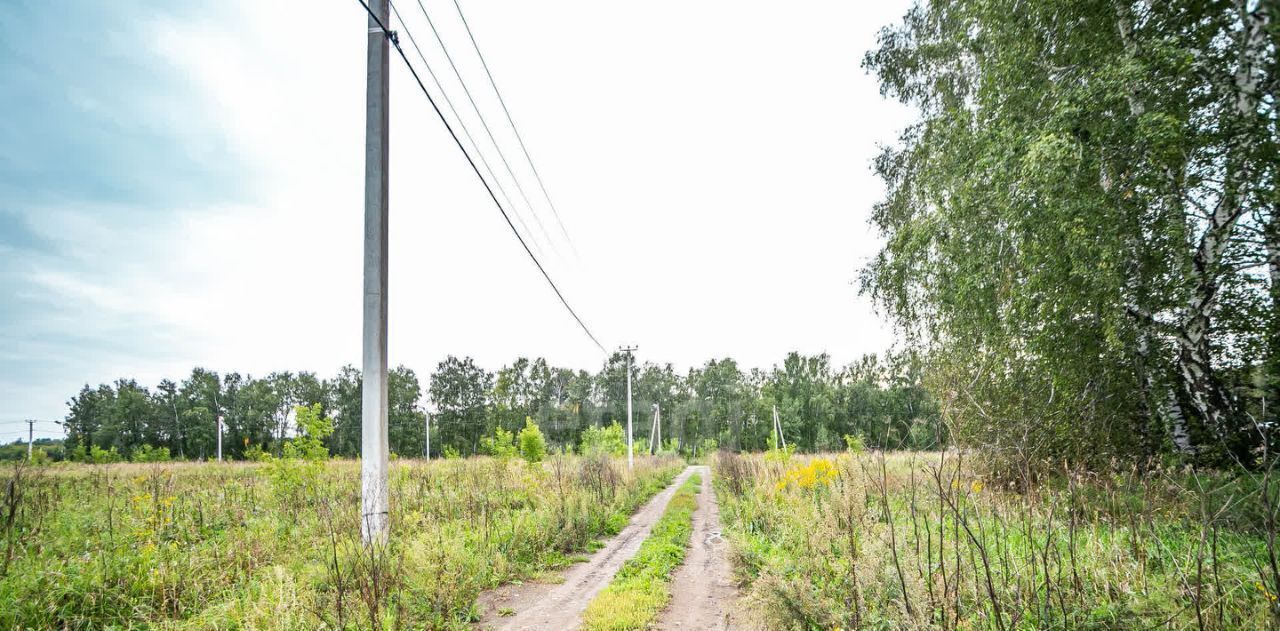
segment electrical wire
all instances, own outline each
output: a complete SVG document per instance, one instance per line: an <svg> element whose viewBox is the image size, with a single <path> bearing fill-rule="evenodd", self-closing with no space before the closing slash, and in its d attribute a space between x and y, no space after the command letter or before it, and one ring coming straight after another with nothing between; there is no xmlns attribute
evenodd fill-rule
<svg viewBox="0 0 1280 631"><path fill-rule="evenodd" d="M498 99L515 136L523 152L551 210L559 228L576 257L577 250L562 221L555 205L551 199L546 186L538 171L529 151L497 86L486 60L479 47L477 41L461 8L458 0L453 0L454 5L485 71L489 81Z"/></svg>
<svg viewBox="0 0 1280 631"><path fill-rule="evenodd" d="M563 305L584 332L599 349L603 353L607 354L605 348L573 309L515 226L507 212L498 200L492 188L482 175L474 160L470 155L425 85L393 33L372 9L366 0L357 0L400 56L441 121L479 179L514 235Z"/></svg>
<svg viewBox="0 0 1280 631"><path fill-rule="evenodd" d="M555 252L555 245L537 213L500 147L483 114L480 110L447 48L447 46L425 8L421 0L416 1L442 50L455 76L462 87L466 96L498 154L509 175L516 185L517 189L542 233L543 237Z"/></svg>
<svg viewBox="0 0 1280 631"><path fill-rule="evenodd" d="M426 58L409 29L407 24L393 3L388 4L401 25L431 78L436 88L444 99L446 104L461 128L465 136L472 146L493 183L497 186L499 191L526 234L534 235L523 217L516 208L504 186L494 173L491 167L455 106L427 61ZM534 248L539 254L543 253L536 241L532 241Z"/></svg>

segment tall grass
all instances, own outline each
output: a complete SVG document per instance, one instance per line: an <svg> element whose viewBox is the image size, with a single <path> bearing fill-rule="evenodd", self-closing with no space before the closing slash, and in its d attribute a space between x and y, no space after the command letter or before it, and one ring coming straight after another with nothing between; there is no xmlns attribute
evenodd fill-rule
<svg viewBox="0 0 1280 631"><path fill-rule="evenodd" d="M262 464L81 465L0 469L0 542L4 559L0 582L0 628L260 628L283 629L346 628L462 628L475 616L475 598L483 588L533 576L562 565L598 537L617 532L637 506L665 486L683 465L673 459L638 458L634 474L608 460L556 456L539 466L485 458L431 462L393 462L390 483L392 540L386 547L360 545L358 462L333 461L310 471L279 473Z"/></svg>
<svg viewBox="0 0 1280 631"><path fill-rule="evenodd" d="M930 454L844 454L799 458L720 455L715 463L722 518L751 602L770 628L969 629L1262 629L1276 626L1276 590L1271 581L1267 507L1275 504L1274 492L1251 476L1164 470L1120 470L1105 475L1063 470L1058 475L996 480L955 452Z"/></svg>

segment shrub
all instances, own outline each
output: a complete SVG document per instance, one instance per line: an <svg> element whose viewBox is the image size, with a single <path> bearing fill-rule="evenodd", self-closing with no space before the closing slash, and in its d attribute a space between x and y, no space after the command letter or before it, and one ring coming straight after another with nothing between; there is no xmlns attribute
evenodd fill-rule
<svg viewBox="0 0 1280 631"><path fill-rule="evenodd" d="M94 445L87 448L83 445L72 451L72 460L94 464L105 464L121 462L125 459L121 456L114 446L108 450Z"/></svg>
<svg viewBox="0 0 1280 631"><path fill-rule="evenodd" d="M254 444L247 447L244 453L244 459L254 462L265 462L271 460L271 454L262 448L262 445Z"/></svg>
<svg viewBox="0 0 1280 631"><path fill-rule="evenodd" d="M297 406L296 411L296 422L299 432L297 436L285 443L281 458L270 460L267 472L277 492L294 501L299 499L305 489L313 487L321 474L323 462L328 459L329 451L322 441L333 432L333 420L323 415L321 404L310 406Z"/></svg>
<svg viewBox="0 0 1280 631"><path fill-rule="evenodd" d="M481 453L492 456L501 460L507 460L515 456L517 452L514 435L501 427L496 427L493 437L485 437L480 440L480 449Z"/></svg>
<svg viewBox="0 0 1280 631"><path fill-rule="evenodd" d="M625 433L616 419L609 427L590 427L583 431L581 438L581 453L585 455L607 455L620 456L626 453Z"/></svg>
<svg viewBox="0 0 1280 631"><path fill-rule="evenodd" d="M658 451L658 455L679 455L679 441L675 438L664 440Z"/></svg>
<svg viewBox="0 0 1280 631"><path fill-rule="evenodd" d="M131 456L131 462L144 463L167 462L171 460L169 449L166 447L153 447L146 443L135 449Z"/></svg>
<svg viewBox="0 0 1280 631"><path fill-rule="evenodd" d="M546 442L537 424L533 422L532 417L526 417L525 427L520 431L518 439L521 456L529 463L537 463L542 461L546 454Z"/></svg>
<svg viewBox="0 0 1280 631"><path fill-rule="evenodd" d="M318 403L312 406L297 406L296 411L296 424L300 434L286 443L283 450L283 457L315 462L326 460L329 456L329 452L323 441L334 432L333 419L323 415L322 406Z"/></svg>
<svg viewBox="0 0 1280 631"><path fill-rule="evenodd" d="M862 454L865 450L865 444L864 440L860 434L846 434L843 438L849 452L853 454Z"/></svg>
<svg viewBox="0 0 1280 631"><path fill-rule="evenodd" d="M778 462L784 464L789 463L795 451L795 445L790 445L780 448L773 446L773 442L770 438L770 448L765 454L766 461L771 462Z"/></svg>

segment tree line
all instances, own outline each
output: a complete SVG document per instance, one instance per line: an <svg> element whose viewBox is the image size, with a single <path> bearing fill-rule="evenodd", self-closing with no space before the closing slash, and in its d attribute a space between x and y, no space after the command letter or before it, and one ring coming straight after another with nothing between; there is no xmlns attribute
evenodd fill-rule
<svg viewBox="0 0 1280 631"><path fill-rule="evenodd" d="M1280 125L1278 113L1280 18L1275 0L1228 2L1105 0L959 0L918 4L898 26L885 29L864 62L887 94L913 107L920 116L874 163L888 190L872 217L886 244L864 273L863 286L888 311L915 351L928 358L930 383L960 442L1018 456L1105 460L1173 456L1207 464L1253 464L1276 447L1273 429L1280 417Z"/></svg>
<svg viewBox="0 0 1280 631"><path fill-rule="evenodd" d="M931 448L947 440L934 399L923 390L918 363L905 356L866 356L845 367L832 366L829 356L792 353L770 370L742 369L734 359L712 360L681 374L670 364L641 363L633 367L634 435L640 450L647 446L654 413L659 410L664 448L688 451L715 446L739 450L761 450L771 445L775 405L787 444L808 451L844 448L844 436L859 436L867 445L897 448ZM323 440L331 455L358 457L361 437L361 372L349 364L327 379L310 372L275 372L260 378L196 368L182 381L164 379L152 389L126 377L94 388L87 385L67 403L65 452L72 458L90 459L95 449L128 457L152 457L158 448L179 459L212 459L216 454L218 416L223 417L223 457L240 460L258 453L277 453L296 432L296 408L317 405L333 420L334 431ZM391 451L404 458L425 455L427 418L430 414L431 456L479 454L496 431L518 433L530 418L540 427L552 449L577 448L585 430L626 422L626 356L615 352L596 373L553 366L541 358L520 358L492 373L468 358L448 357L422 382L413 370L400 365L389 372L389 439Z"/></svg>

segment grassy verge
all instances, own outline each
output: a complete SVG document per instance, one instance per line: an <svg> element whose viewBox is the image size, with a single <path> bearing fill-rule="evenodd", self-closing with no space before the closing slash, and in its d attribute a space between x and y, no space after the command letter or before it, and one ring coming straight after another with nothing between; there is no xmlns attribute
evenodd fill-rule
<svg viewBox="0 0 1280 631"><path fill-rule="evenodd" d="M359 463L337 460L294 470L251 464L74 465L0 470L0 628L343 629L395 628L466 629L480 591L509 581L526 579L565 564L598 538L618 532L637 507L668 485L684 464L674 459L638 458L633 473L622 463L596 458L556 456L538 466L489 458L394 462L390 482L392 539L386 547L364 548L359 539Z"/></svg>
<svg viewBox="0 0 1280 631"><path fill-rule="evenodd" d="M664 513L636 555L625 563L608 586L590 603L583 615L583 630L588 631L627 631L647 628L670 599L670 577L683 562L692 532L692 515L696 508L696 497L701 477L694 473L679 489L668 505Z"/></svg>
<svg viewBox="0 0 1280 631"><path fill-rule="evenodd" d="M1227 475L1170 470L1093 473L1064 471L1056 477L1010 481L995 479L954 452L946 454L843 454L808 457L720 456L715 466L723 525L733 547L733 559L768 628L890 628L1012 631L1018 629L1196 629L1200 631L1276 628L1275 590L1268 579L1267 532L1248 518L1261 504L1257 488Z"/></svg>

